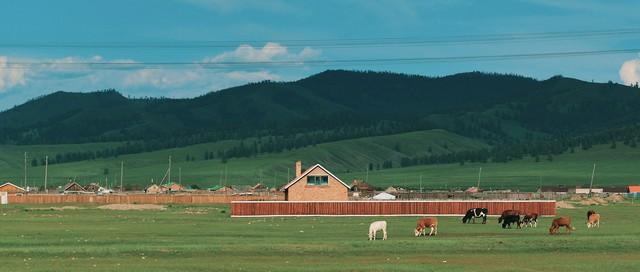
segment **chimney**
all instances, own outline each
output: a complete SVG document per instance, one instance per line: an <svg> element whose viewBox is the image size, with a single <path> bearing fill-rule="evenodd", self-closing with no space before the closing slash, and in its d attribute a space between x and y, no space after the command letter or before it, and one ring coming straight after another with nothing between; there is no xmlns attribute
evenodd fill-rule
<svg viewBox="0 0 640 272"><path fill-rule="evenodd" d="M295 166L295 172L296 178L300 176L302 173L302 165L301 161L296 161Z"/></svg>

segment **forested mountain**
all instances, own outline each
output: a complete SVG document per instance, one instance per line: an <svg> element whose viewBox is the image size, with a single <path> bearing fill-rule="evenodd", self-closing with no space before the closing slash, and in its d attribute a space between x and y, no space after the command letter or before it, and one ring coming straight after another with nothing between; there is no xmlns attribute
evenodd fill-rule
<svg viewBox="0 0 640 272"><path fill-rule="evenodd" d="M224 139L241 139L251 137L283 137L291 141L302 138L296 145L303 145L326 141L425 129L442 128L473 138L481 138L492 144L520 142L540 135L571 136L636 125L640 116L640 89L612 83L591 83L558 76L542 81L520 76L471 72L442 77L429 77L391 73L330 70L293 82L262 82L231 88L190 99L133 99L124 97L114 90L85 93L55 92L0 113L0 142L15 144L46 144L118 141L142 141L160 148L178 146Z"/></svg>

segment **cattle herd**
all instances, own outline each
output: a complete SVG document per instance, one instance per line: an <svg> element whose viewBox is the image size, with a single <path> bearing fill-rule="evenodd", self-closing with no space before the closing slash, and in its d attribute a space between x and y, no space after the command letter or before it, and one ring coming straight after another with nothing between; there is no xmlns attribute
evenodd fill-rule
<svg viewBox="0 0 640 272"><path fill-rule="evenodd" d="M504 210L498 219L498 223L504 228L511 228L513 225L518 228L528 227L537 228L538 213L523 213L517 210ZM416 237L423 236L435 236L438 232L438 220L434 217L426 217L418 220L414 233ZM571 218L567 216L561 216L553 219L548 233L552 235L558 233L561 227L565 227L567 234L576 229L571 226ZM486 224L487 216L489 212L487 208L473 208L468 210L462 220L463 224L474 222L476 218L482 218L482 224ZM375 240L378 231L382 231L383 235L383 240L387 239L387 221L376 221L370 224L368 236L370 240ZM590 209L587 213L587 228L599 228L600 216L601 215ZM429 229L428 233L425 231Z"/></svg>

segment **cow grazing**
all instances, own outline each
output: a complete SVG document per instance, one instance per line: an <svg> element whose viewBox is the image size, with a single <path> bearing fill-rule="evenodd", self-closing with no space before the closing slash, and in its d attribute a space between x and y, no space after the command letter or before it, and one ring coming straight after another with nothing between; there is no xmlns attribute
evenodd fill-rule
<svg viewBox="0 0 640 272"><path fill-rule="evenodd" d="M556 234L557 234L560 228L564 226L566 228L566 232L569 233L573 230L575 230L575 228L571 226L571 221L570 217L567 217L563 216L561 217L555 218L552 222L549 232L551 235Z"/></svg>
<svg viewBox="0 0 640 272"><path fill-rule="evenodd" d="M475 218L480 218L482 216L483 220L482 224L486 224L487 217L488 213L488 209L486 208L473 208L468 210L462 220L462 223L468 223L471 219L474 224L475 222Z"/></svg>
<svg viewBox="0 0 640 272"><path fill-rule="evenodd" d="M522 223L523 223L525 227L537 227L537 223L538 215L537 213L527 213L523 218Z"/></svg>
<svg viewBox="0 0 640 272"><path fill-rule="evenodd" d="M521 212L516 210L505 210L501 215L498 220L498 223L502 223L502 228L506 228L507 226L511 229L511 224L515 223L519 229L520 228L521 228L522 221L520 216Z"/></svg>
<svg viewBox="0 0 640 272"><path fill-rule="evenodd" d="M426 231L425 233L426 228L430 228L430 232L429 232L428 236L437 235L438 222L437 218L430 217L426 218L418 219L417 224L415 231L415 236L418 237L422 235L426 235Z"/></svg>
<svg viewBox="0 0 640 272"><path fill-rule="evenodd" d="M368 234L369 240L376 240L376 235L378 231L382 231L383 233L383 240L387 240L387 222L385 221L376 221L372 223L371 223L369 228L369 232Z"/></svg>
<svg viewBox="0 0 640 272"><path fill-rule="evenodd" d="M600 216L599 214L594 212L595 213L590 214L587 221L587 228L591 228L598 227L599 229Z"/></svg>
<svg viewBox="0 0 640 272"><path fill-rule="evenodd" d="M589 210L587 213L587 222L592 214L596 214L597 213L593 210Z"/></svg>

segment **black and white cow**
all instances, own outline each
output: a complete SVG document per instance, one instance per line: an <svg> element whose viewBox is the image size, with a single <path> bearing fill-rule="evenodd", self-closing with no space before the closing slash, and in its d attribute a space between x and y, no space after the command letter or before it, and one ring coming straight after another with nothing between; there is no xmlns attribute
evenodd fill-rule
<svg viewBox="0 0 640 272"><path fill-rule="evenodd" d="M486 224L487 217L488 213L488 209L486 208L473 208L468 210L462 220L463 223L467 223L471 221L475 224L475 218L480 218L482 216L483 220L482 224Z"/></svg>

